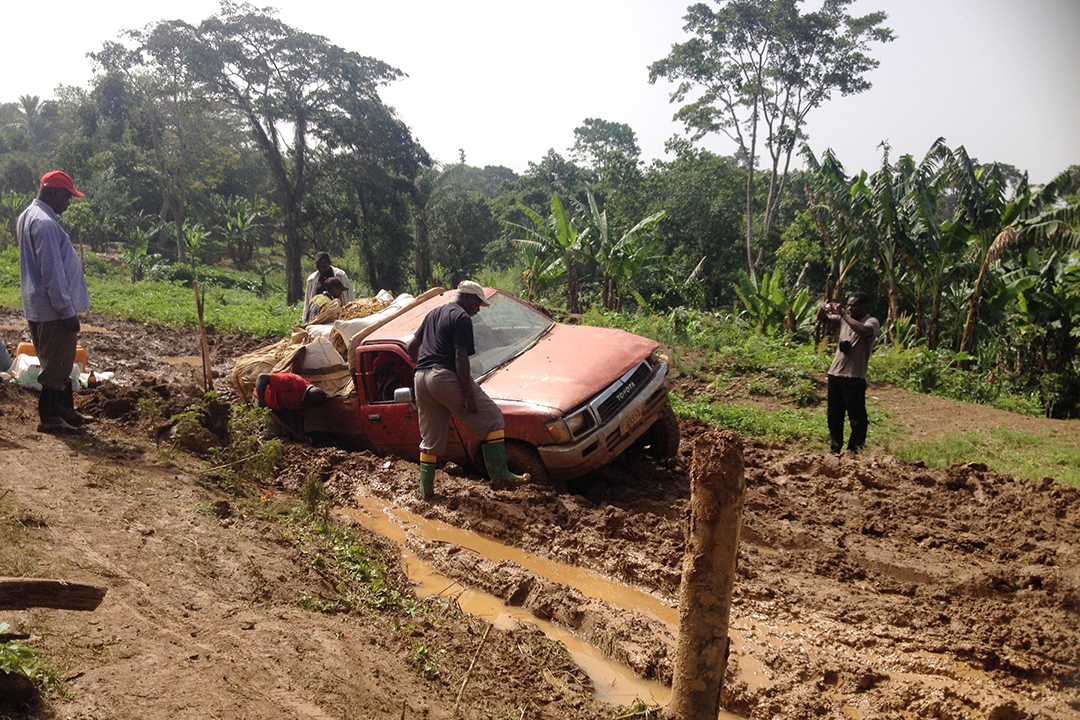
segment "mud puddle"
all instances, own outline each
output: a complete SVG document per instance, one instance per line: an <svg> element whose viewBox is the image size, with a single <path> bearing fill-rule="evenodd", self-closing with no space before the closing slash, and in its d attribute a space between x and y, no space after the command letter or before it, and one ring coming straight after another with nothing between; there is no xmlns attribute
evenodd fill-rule
<svg viewBox="0 0 1080 720"><path fill-rule="evenodd" d="M203 363L202 357L192 356L182 356L180 357L158 357L154 359L158 362L173 365L185 365L195 367L201 367Z"/></svg>
<svg viewBox="0 0 1080 720"><path fill-rule="evenodd" d="M595 698L613 705L629 705L637 698L651 705L666 705L670 697L670 688L661 683L640 678L624 665L608 658L597 648L557 624L537 618L526 608L506 605L501 598L465 586L431 568L405 546L410 533L425 540L453 543L496 561L508 560L552 581L572 585L582 592L608 594L608 600L616 603L625 602L644 612L676 613L674 609L653 596L615 584L589 571L559 564L501 544L477 534L436 521L425 519L401 508L386 505L384 500L356 496L357 508L339 508L336 512L398 543L403 549L403 563L419 597L455 596L462 610L474 616L482 618L503 629L510 629L521 622L536 626L550 638L562 643L577 663L585 670L593 684ZM738 717L722 714L721 719Z"/></svg>

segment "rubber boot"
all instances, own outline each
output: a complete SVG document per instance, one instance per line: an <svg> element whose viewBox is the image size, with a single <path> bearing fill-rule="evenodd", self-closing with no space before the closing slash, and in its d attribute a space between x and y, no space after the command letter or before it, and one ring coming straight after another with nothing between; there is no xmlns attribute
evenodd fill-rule
<svg viewBox="0 0 1080 720"><path fill-rule="evenodd" d="M421 498L427 500L432 498L434 493L434 480L437 460L436 456L424 453L420 453L420 485L419 492Z"/></svg>
<svg viewBox="0 0 1080 720"><path fill-rule="evenodd" d="M529 475L516 475L508 469L505 441L501 439L485 442L481 447L492 488L497 490L515 486L530 481Z"/></svg>
<svg viewBox="0 0 1080 720"><path fill-rule="evenodd" d="M68 424L74 427L78 427L93 420L91 417L83 415L74 408L74 391L72 386L69 382L60 393L61 401L58 415Z"/></svg>
<svg viewBox="0 0 1080 720"><path fill-rule="evenodd" d="M60 410L63 402L63 391L49 388L42 387L39 399L39 424L37 428L38 432L54 434L65 434L78 433L77 429L64 421L60 414Z"/></svg>

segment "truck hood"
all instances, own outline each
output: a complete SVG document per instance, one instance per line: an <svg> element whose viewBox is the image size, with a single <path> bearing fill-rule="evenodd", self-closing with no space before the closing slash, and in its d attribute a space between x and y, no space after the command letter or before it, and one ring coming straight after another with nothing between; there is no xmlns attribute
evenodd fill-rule
<svg viewBox="0 0 1080 720"><path fill-rule="evenodd" d="M615 329L555 324L551 330L530 349L484 379L481 386L492 399L521 402L548 407L563 414L573 409L610 385L628 370L649 356L659 345L655 341Z"/></svg>

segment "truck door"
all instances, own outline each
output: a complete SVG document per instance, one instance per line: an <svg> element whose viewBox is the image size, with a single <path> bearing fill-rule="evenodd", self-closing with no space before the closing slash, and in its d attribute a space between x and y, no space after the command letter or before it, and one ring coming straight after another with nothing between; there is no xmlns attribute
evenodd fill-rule
<svg viewBox="0 0 1080 720"><path fill-rule="evenodd" d="M360 396L361 422L368 438L376 451L409 459L419 458L420 435L417 410L409 403L396 403L393 398L395 390L402 387L413 388L413 367L404 348L396 343L357 347L356 365L358 392ZM455 428L451 427L446 456L438 459L459 459L463 454L460 436Z"/></svg>

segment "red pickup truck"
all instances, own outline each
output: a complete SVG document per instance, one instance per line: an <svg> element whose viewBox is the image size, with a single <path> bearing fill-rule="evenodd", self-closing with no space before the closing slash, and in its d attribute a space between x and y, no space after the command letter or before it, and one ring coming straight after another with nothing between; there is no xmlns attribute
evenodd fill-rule
<svg viewBox="0 0 1080 720"><path fill-rule="evenodd" d="M560 324L532 306L502 291L484 288L489 304L473 318L476 353L470 358L473 377L504 412L507 452L511 470L531 473L535 479L561 481L576 478L607 463L636 443L657 457L674 457L679 444L679 426L668 400L667 363L656 354L658 343L622 330ZM306 433L328 433L377 452L412 459L418 456L420 439L417 413L411 394L413 369L405 348L428 311L454 299L456 291L449 290L407 308L355 344L353 362L357 396L335 399L304 415ZM484 468L479 439L462 424L454 422L447 452L440 458L475 468Z"/></svg>

